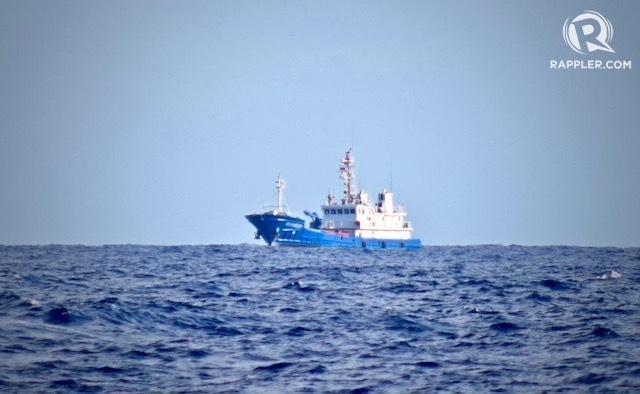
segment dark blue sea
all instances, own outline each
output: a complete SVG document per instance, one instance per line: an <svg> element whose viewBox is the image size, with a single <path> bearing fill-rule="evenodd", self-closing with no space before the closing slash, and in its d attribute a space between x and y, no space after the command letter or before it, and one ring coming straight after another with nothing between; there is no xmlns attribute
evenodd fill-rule
<svg viewBox="0 0 640 394"><path fill-rule="evenodd" d="M513 246L424 247L420 250L300 249L246 245L230 246L0 246L0 392L8 392L420 392L640 392L640 248L527 247Z"/></svg>

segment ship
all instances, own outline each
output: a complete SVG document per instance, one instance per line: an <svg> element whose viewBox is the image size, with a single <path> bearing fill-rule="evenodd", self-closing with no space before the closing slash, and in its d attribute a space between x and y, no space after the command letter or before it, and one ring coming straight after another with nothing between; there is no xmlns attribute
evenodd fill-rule
<svg viewBox="0 0 640 394"><path fill-rule="evenodd" d="M355 247L371 249L416 249L421 247L420 239L412 238L413 228L410 222L406 220L407 213L404 205L394 204L393 193L385 189L378 193L376 201L371 199L367 192L355 188L355 161L349 148L339 162L339 176L343 185L343 198L337 198L329 193L320 210L321 216L315 212L303 211L307 218L290 213L284 198L285 181L278 175L276 182L277 205L265 205L262 210L245 214L245 218L256 228L255 238L264 240L267 245L290 246L343 247Z"/></svg>

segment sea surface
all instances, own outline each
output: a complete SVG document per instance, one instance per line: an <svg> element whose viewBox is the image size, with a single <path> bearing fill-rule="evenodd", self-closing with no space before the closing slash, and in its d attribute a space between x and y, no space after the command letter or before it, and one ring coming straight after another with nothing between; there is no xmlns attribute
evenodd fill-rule
<svg viewBox="0 0 640 394"><path fill-rule="evenodd" d="M481 246L428 246L416 251L266 247L254 245L214 246L0 246L0 392L432 392L640 392L640 248Z"/></svg>

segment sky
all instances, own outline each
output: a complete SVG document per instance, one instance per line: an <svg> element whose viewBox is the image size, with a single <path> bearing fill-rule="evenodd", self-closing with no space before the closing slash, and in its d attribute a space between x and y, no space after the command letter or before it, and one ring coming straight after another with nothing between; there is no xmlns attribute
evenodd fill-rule
<svg viewBox="0 0 640 394"><path fill-rule="evenodd" d="M340 157L351 147L357 163L357 185L373 194L389 187L406 207L416 235L426 245L509 244L534 245L640 246L640 2L634 1L175 1L0 1L0 244L222 244L259 243L243 214L260 208L273 194L278 173L287 180L286 199L291 211L318 210L328 192L341 193L337 169ZM563 24L589 9L608 18L614 31L609 44L614 51L575 52L563 39ZM550 60L631 60L632 69L551 69Z"/></svg>

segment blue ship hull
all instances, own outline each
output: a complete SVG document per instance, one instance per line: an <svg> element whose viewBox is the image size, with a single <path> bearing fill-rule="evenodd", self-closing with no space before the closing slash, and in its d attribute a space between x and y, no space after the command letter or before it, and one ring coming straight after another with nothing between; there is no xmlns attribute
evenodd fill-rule
<svg viewBox="0 0 640 394"><path fill-rule="evenodd" d="M261 237L268 245L297 246L362 247L370 249L395 249L399 248L414 249L422 247L419 239L385 239L354 237L336 232L323 231L318 229L307 228L303 219L281 213L267 212L246 215L247 220L257 228L256 238Z"/></svg>

